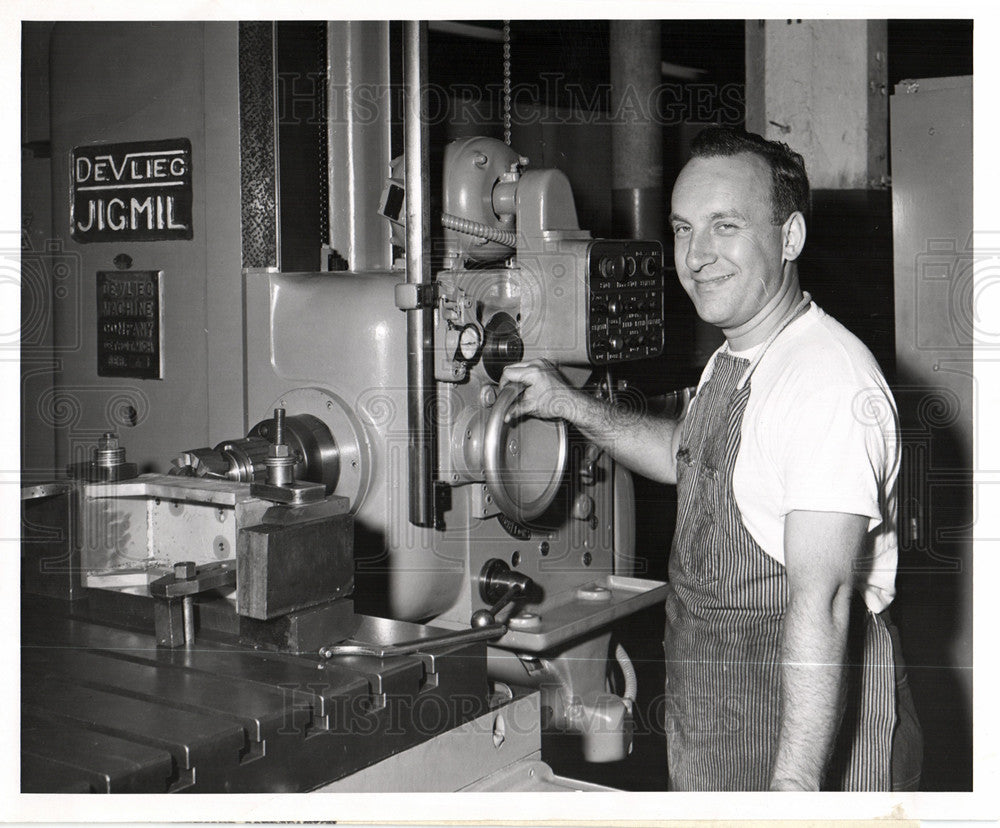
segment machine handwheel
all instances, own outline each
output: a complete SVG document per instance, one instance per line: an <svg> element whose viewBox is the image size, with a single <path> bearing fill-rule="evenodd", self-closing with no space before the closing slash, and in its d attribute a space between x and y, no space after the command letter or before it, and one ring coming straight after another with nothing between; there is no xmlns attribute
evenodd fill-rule
<svg viewBox="0 0 1000 828"><path fill-rule="evenodd" d="M566 466L568 451L568 433L564 420L544 420L528 417L506 424L505 418L511 407L526 388L522 383L508 383L499 393L486 421L483 438L483 459L486 485L489 493L503 513L519 523L526 523L540 516L553 501L558 491Z"/></svg>

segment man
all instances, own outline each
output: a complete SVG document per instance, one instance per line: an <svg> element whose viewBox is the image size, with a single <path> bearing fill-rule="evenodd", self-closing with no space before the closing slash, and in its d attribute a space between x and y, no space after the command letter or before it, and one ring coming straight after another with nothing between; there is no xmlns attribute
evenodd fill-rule
<svg viewBox="0 0 1000 828"><path fill-rule="evenodd" d="M809 186L801 156L782 144L743 132L715 126L700 133L673 190L671 219L677 275L702 319L721 328L726 341L709 362L684 420L671 421L621 412L568 385L552 364L539 361L508 366L503 379L527 386L510 416L564 417L635 472L678 486L678 521L670 558L666 637L668 761L671 787L678 790L883 790L915 787L919 774L919 733L903 678L897 637L884 612L893 599L896 562L895 487L899 455L894 401L875 360L861 342L809 300L800 288L796 261L805 244Z"/></svg>

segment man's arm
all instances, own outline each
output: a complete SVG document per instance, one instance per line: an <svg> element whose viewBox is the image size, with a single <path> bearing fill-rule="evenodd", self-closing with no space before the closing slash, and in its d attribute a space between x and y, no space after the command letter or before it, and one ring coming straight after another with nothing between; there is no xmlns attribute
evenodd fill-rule
<svg viewBox="0 0 1000 828"><path fill-rule="evenodd" d="M531 415L545 419L564 418L629 469L655 481L666 483L676 483L676 454L682 421L656 417L645 412L620 410L569 385L552 363L543 359L506 366L501 382L520 382L526 386L525 392L511 408L508 419Z"/></svg>
<svg viewBox="0 0 1000 828"><path fill-rule="evenodd" d="M781 635L781 714L779 738L771 780L771 790L819 790L843 714L846 643L854 580L854 565L864 544L869 518L859 515L827 512L793 511L785 519L785 558L789 597Z"/></svg>

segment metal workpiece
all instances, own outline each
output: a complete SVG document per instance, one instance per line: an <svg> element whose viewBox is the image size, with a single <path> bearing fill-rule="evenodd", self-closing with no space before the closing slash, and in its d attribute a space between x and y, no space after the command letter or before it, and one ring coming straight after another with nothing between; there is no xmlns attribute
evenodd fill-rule
<svg viewBox="0 0 1000 828"><path fill-rule="evenodd" d="M263 477L267 471L264 465L268 450L268 441L257 436L223 441L213 448L207 447L185 450L173 458L170 474L180 476L201 477L247 483Z"/></svg>
<svg viewBox="0 0 1000 828"><path fill-rule="evenodd" d="M21 502L26 501L54 497L71 493L75 490L76 484L72 481L64 481L54 481L36 484L23 485L21 489Z"/></svg>
<svg viewBox="0 0 1000 828"><path fill-rule="evenodd" d="M158 649L152 632L110 626L78 614L72 619L50 601L26 601L22 629L22 788L25 792L86 791L145 793L190 792L220 793L302 792L312 790L429 740L486 713L485 644L474 642L434 656L429 673L427 658L402 656L385 661L365 657L327 661L252 648L235 641L200 634L196 648ZM420 627L430 636L440 631Z"/></svg>
<svg viewBox="0 0 1000 828"><path fill-rule="evenodd" d="M259 523L270 504L251 495L249 486L234 482L181 476L149 474L128 481L83 484L81 499L80 570L83 585L88 587L147 589L149 583L169 571L175 562L192 561L198 565L224 561L235 556L238 535L241 528Z"/></svg>
<svg viewBox="0 0 1000 828"><path fill-rule="evenodd" d="M237 546L237 610L240 615L263 620L274 618L289 612L350 595L354 585L353 520L350 515L340 514L319 519L287 524L264 523L242 529Z"/></svg>
<svg viewBox="0 0 1000 828"><path fill-rule="evenodd" d="M349 598L340 598L333 601L285 614L269 620L260 620L242 616L233 617L231 613L221 614L215 618L205 618L208 613L202 612L205 623L214 623L221 631L235 634L241 644L257 649L266 649L298 655L314 654L323 646L332 641L344 641L355 635L363 618L355 613L353 601Z"/></svg>

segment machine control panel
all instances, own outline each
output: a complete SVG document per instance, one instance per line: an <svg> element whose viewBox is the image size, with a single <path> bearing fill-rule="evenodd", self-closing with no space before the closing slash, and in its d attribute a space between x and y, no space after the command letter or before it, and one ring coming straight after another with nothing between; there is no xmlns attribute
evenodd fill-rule
<svg viewBox="0 0 1000 828"><path fill-rule="evenodd" d="M664 345L663 315L664 284L662 247L658 241L612 240L597 240L589 247L587 267L588 290L587 327L587 351L590 362L598 365L637 360L660 355Z"/></svg>

